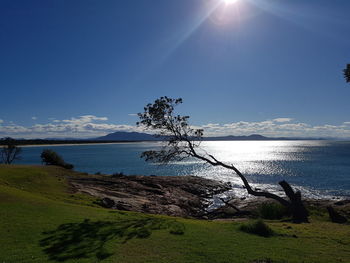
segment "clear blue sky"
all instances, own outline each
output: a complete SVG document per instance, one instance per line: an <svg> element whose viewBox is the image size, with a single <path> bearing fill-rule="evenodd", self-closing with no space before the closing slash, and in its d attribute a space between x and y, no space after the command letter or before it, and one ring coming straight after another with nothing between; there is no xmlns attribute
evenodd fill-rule
<svg viewBox="0 0 350 263"><path fill-rule="evenodd" d="M135 130L133 126L137 120L132 114L142 111L144 105L160 96L182 97L185 101L180 111L191 116L191 122L195 125L207 127L210 134L245 134L257 132L268 135L310 135L350 137L350 85L345 83L342 70L350 60L350 0L238 0L232 4L218 3L224 0L130 0L124 1L76 0L72 1L56 0L0 0L0 87L1 91L0 136L10 135L14 137L89 136L107 133L114 130Z"/></svg>

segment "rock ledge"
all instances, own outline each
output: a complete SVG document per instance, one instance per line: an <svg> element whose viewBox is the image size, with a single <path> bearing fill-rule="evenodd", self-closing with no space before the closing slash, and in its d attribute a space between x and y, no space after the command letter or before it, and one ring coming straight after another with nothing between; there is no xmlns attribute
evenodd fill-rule
<svg viewBox="0 0 350 263"><path fill-rule="evenodd" d="M70 177L69 180L75 191L88 194L97 197L101 199L101 205L106 207L120 210L133 211L155 214L163 214L173 216L202 218L205 214L206 210L209 204L208 201L213 195L225 192L231 188L229 184L194 176L129 176L87 175L83 177Z"/></svg>

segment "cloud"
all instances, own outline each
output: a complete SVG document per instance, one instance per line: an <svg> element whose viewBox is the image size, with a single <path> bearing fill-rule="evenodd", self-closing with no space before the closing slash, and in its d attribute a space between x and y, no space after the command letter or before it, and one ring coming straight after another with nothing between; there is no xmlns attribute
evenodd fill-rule
<svg viewBox="0 0 350 263"><path fill-rule="evenodd" d="M130 113L132 114L128 114L128 116L138 116L138 114L134 113Z"/></svg>
<svg viewBox="0 0 350 263"><path fill-rule="evenodd" d="M33 120L37 120L37 117L34 116L30 118Z"/></svg>
<svg viewBox="0 0 350 263"><path fill-rule="evenodd" d="M1 118L0 120L0 124L4 122Z"/></svg>
<svg viewBox="0 0 350 263"><path fill-rule="evenodd" d="M293 120L292 118L277 118L272 120L275 122L289 122Z"/></svg>
<svg viewBox="0 0 350 263"><path fill-rule="evenodd" d="M273 120L269 120L258 122L247 122L243 121L224 124L210 124L202 126L206 136L242 135L248 135L256 133L273 137L335 137L350 138L350 125L345 125L345 123L338 125L331 125L327 124L314 126L306 123L298 122L292 123L290 118L278 118L279 121Z"/></svg>
<svg viewBox="0 0 350 263"><path fill-rule="evenodd" d="M36 124L28 127L12 124L5 126L0 126L0 137L5 137L5 136L29 138L64 137L89 138L100 136L117 131L143 131L141 128L131 125L105 123L109 119L106 117L99 117L92 115L84 115L77 117L73 117L69 119L59 120L50 117L50 122L45 124Z"/></svg>
<svg viewBox="0 0 350 263"><path fill-rule="evenodd" d="M335 137L350 138L350 122L344 122L338 125L322 124L324 125L311 125L306 123L294 121L292 118L276 118L276 119L252 122L244 121L220 124L218 123L210 123L202 125L191 126L196 129L204 129L204 136L211 136L240 135L260 134L272 137ZM91 138L100 136L117 131L128 131L145 132L142 128L133 125L108 123L108 117L99 117L92 115L81 115L83 116L73 117L69 119L59 120L51 118L49 123L41 124L37 124L27 127L15 124L12 121L5 125L1 123L0 128L0 137L6 136L28 138L66 137L87 138ZM0 119L0 123L4 122Z"/></svg>
<svg viewBox="0 0 350 263"><path fill-rule="evenodd" d="M61 122L74 124L78 124L89 123L95 121L106 121L109 119L106 117L97 117L93 115L84 115L82 116L77 117L79 118L74 118L63 120ZM58 122L60 122L59 120Z"/></svg>

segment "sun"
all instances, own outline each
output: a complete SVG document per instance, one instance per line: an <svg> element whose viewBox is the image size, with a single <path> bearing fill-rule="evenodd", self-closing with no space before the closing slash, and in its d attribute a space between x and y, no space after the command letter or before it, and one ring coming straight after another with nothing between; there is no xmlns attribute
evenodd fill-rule
<svg viewBox="0 0 350 263"><path fill-rule="evenodd" d="M223 3L227 5L233 4L239 0L222 0Z"/></svg>

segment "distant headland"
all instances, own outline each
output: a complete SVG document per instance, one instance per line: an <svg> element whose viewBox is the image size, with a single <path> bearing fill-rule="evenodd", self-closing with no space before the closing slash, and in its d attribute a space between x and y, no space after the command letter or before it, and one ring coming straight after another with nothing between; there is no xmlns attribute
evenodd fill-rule
<svg viewBox="0 0 350 263"><path fill-rule="evenodd" d="M118 132L111 133L104 136L93 138L62 138L30 139L15 139L18 145L53 145L72 144L93 144L114 143L131 142L154 141L159 141L166 140L166 137L156 137L151 134L136 132L132 132L116 131ZM203 137L203 141L261 141L284 140L324 140L335 139L333 138L323 138L307 137L303 138L299 137L268 137L258 134L253 134L246 136L236 136L232 135L224 136ZM4 145L4 140L0 139L0 145Z"/></svg>

